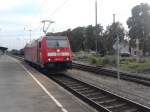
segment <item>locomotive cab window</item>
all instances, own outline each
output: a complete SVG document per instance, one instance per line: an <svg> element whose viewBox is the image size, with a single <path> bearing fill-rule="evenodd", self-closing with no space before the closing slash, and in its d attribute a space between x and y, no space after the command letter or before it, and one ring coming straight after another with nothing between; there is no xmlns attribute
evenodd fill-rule
<svg viewBox="0 0 150 112"><path fill-rule="evenodd" d="M47 39L47 44L48 48L63 48L68 47L67 39Z"/></svg>

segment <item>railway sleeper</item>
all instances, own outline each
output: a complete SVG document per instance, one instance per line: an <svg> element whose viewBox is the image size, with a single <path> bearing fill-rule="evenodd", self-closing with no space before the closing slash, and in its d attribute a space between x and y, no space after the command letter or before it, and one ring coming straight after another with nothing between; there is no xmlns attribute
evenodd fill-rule
<svg viewBox="0 0 150 112"><path fill-rule="evenodd" d="M80 92L88 92L89 90L89 92L93 91L98 92L94 89L92 88L88 88L87 86L87 89L81 88L77 90ZM86 87L85 86L85 88L86 88Z"/></svg>
<svg viewBox="0 0 150 112"><path fill-rule="evenodd" d="M91 88L90 87L86 87L84 88L72 88L76 91L84 91L91 90Z"/></svg>
<svg viewBox="0 0 150 112"><path fill-rule="evenodd" d="M92 98L99 97L102 95L105 95L101 93L92 93L90 94L86 94L85 96L92 99Z"/></svg>
<svg viewBox="0 0 150 112"><path fill-rule="evenodd" d="M138 110L138 108L133 107L126 105L120 108L114 108L110 110L113 112L140 112L140 110Z"/></svg>
<svg viewBox="0 0 150 112"><path fill-rule="evenodd" d="M98 102L103 100L110 99L110 97L109 99L107 95L102 95L100 96L91 98L91 100L92 100L98 103Z"/></svg>
<svg viewBox="0 0 150 112"><path fill-rule="evenodd" d="M111 105L109 106L113 105L117 105L124 104L124 102L121 102L116 99L117 100L112 100L111 102L111 100L107 102L106 100L103 100L103 102L98 102L99 104L104 105Z"/></svg>
<svg viewBox="0 0 150 112"><path fill-rule="evenodd" d="M71 82L61 81L66 85L76 85L74 86L79 85L81 85L75 82Z"/></svg>
<svg viewBox="0 0 150 112"><path fill-rule="evenodd" d="M82 85L76 82L72 82L61 80L57 79L58 81L66 85L70 85L75 86Z"/></svg>
<svg viewBox="0 0 150 112"><path fill-rule="evenodd" d="M103 100L97 102L100 104L102 104L109 103L117 101L117 99L109 99L107 100Z"/></svg>
<svg viewBox="0 0 150 112"><path fill-rule="evenodd" d="M105 107L110 110L115 109L124 108L122 107L126 106L126 103L121 102L123 103L119 102L115 102L111 103L101 104L99 104Z"/></svg>
<svg viewBox="0 0 150 112"><path fill-rule="evenodd" d="M99 92L96 90L90 89L92 90L82 91L78 91L79 93L85 95L85 94L89 94Z"/></svg>
<svg viewBox="0 0 150 112"><path fill-rule="evenodd" d="M79 85L66 85L69 87L73 89L84 88L86 87L83 85L77 84Z"/></svg>
<svg viewBox="0 0 150 112"><path fill-rule="evenodd" d="M67 83L66 87L67 86L69 87L78 93L79 94L80 94L90 100L94 103L95 101L95 104L105 108L109 110L111 111L109 112L150 112L148 111L144 111L143 108L137 107L136 105L132 105L132 102L131 104L123 100L112 95L108 95L110 94L104 92L100 90L95 88L96 87L91 88L93 87L86 85L88 84L81 83L75 80L71 80L71 78L67 79L68 78L64 78L63 80L60 79L62 78L58 79L62 81L59 81L56 79L54 80L58 81L58 82L64 84L62 83Z"/></svg>

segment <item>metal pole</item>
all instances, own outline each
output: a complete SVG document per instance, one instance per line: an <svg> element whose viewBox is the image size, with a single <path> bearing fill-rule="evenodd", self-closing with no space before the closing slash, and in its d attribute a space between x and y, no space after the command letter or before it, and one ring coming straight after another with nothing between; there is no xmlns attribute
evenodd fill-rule
<svg viewBox="0 0 150 112"><path fill-rule="evenodd" d="M113 23L115 23L115 14L113 14Z"/></svg>
<svg viewBox="0 0 150 112"><path fill-rule="evenodd" d="M31 41L31 31L33 30L29 30L30 36L30 43Z"/></svg>
<svg viewBox="0 0 150 112"><path fill-rule="evenodd" d="M29 41L31 42L31 34L32 30L30 29L26 29L24 26L24 31L29 31L29 37L30 37Z"/></svg>
<svg viewBox="0 0 150 112"><path fill-rule="evenodd" d="M98 45L97 40L98 42L97 37L97 0L95 2L95 32L96 36L95 34L96 41L95 39L96 49L96 54L98 50Z"/></svg>
<svg viewBox="0 0 150 112"><path fill-rule="evenodd" d="M140 62L139 49L139 39L136 39L136 61L139 62Z"/></svg>
<svg viewBox="0 0 150 112"><path fill-rule="evenodd" d="M119 82L120 78L120 54L119 41L119 37L117 33L117 78Z"/></svg>
<svg viewBox="0 0 150 112"><path fill-rule="evenodd" d="M120 35L116 34L117 37L117 78L119 82L120 78L120 54L119 41L120 41L119 36ZM115 14L113 14L113 22L115 26ZM114 30L115 32L116 33L116 28L116 26Z"/></svg>
<svg viewBox="0 0 150 112"><path fill-rule="evenodd" d="M45 20L43 23L43 31L46 35L46 30L44 29L45 27Z"/></svg>

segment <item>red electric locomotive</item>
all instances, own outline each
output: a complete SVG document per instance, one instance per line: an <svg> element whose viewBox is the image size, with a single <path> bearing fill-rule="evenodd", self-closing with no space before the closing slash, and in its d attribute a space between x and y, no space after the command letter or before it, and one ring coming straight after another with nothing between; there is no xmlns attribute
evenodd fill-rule
<svg viewBox="0 0 150 112"><path fill-rule="evenodd" d="M69 42L68 38L65 36L44 36L36 40L31 43L26 45L24 51L25 60L33 64L42 68L51 69L60 69L62 70L73 67L72 66L72 53Z"/></svg>

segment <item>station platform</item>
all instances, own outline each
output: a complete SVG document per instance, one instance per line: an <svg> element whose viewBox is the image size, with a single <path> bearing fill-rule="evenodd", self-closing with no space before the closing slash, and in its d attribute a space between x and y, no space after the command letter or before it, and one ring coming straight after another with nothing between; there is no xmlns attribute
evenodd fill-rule
<svg viewBox="0 0 150 112"><path fill-rule="evenodd" d="M86 104L81 101L61 87L51 80L37 71L33 68L32 68L27 64L23 62L21 62L9 56L5 55L1 56L0 57L0 112L95 112L95 110Z"/></svg>

